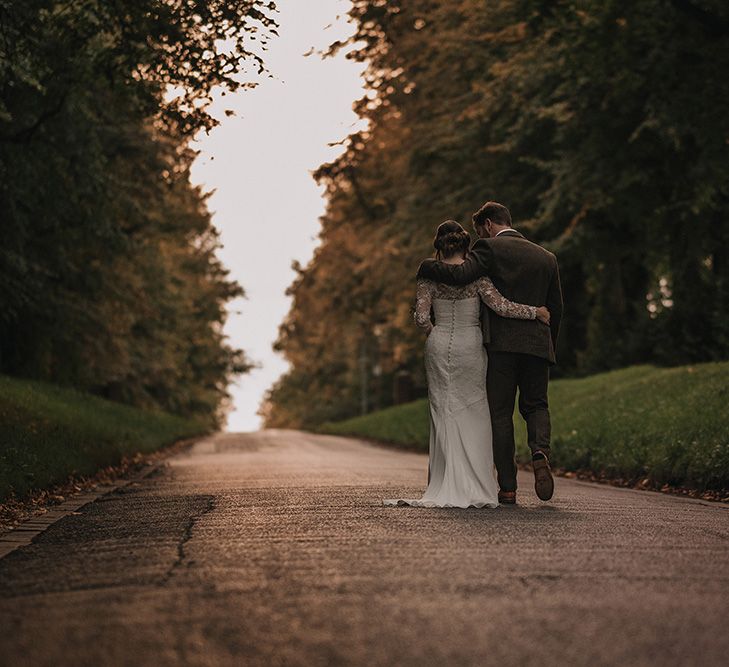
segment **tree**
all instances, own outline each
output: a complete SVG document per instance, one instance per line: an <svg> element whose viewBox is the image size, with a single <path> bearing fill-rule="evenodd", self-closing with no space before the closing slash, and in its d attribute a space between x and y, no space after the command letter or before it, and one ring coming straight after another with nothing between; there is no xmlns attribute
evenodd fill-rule
<svg viewBox="0 0 729 667"><path fill-rule="evenodd" d="M327 400L328 417L356 414L357 354L353 351L367 328L378 326L378 365L408 369L422 383L420 341L408 317L416 266L431 251L429 241L437 224L448 217L466 221L485 200L496 199L509 205L518 228L559 255L567 308L558 353L561 373L587 373L639 362L681 363L729 356L727 304L727 207L729 191L727 160L729 81L724 75L729 63L726 9L718 0L699 3L663 0L633 3L620 0L579 2L519 0L405 3L356 0L350 13L358 29L347 44L332 44L332 52L349 45L350 56L367 63L367 95L355 105L368 130L351 135L342 156L316 174L325 186L329 205L322 220L321 247L292 287L293 305L277 344L294 366L269 395L268 423L275 424L282 409L290 416L289 426L321 418L307 411L314 394L302 379L315 376L342 389ZM324 365L316 354L307 357L310 341L298 323L313 319L349 350L338 365ZM376 404L389 403L386 382Z"/></svg>
<svg viewBox="0 0 729 667"><path fill-rule="evenodd" d="M222 334L225 301L242 293L214 256L218 240L205 205L206 195L190 184L189 171L194 156L189 139L217 122L207 113L212 89L218 86L231 91L247 85L250 66L260 72L262 60L250 47L250 39L274 33L273 3L253 1L176 2L172 0L134 0L130 2L0 1L0 298L0 368L2 372L65 383L128 402L217 420L230 376L251 367L241 351L229 348Z"/></svg>

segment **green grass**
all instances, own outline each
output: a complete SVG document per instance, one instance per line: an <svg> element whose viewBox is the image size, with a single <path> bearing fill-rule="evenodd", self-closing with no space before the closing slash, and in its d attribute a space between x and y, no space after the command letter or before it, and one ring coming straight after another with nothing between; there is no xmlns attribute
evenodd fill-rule
<svg viewBox="0 0 729 667"><path fill-rule="evenodd" d="M554 464L567 470L587 470L610 477L632 480L647 477L656 483L707 489L729 489L729 361L671 368L637 366L580 379L557 380L550 384L550 403L552 419L552 459ZM421 400L341 422L324 425L321 430L328 433L354 435L417 448L427 451L429 422L427 400ZM527 460L526 433L523 421L515 415L516 433L520 460Z"/></svg>
<svg viewBox="0 0 729 667"><path fill-rule="evenodd" d="M22 497L32 490L45 488L64 481L71 476L89 476L105 466L116 464L126 455L151 452L182 438L200 434L206 430L202 424L163 413L144 411L58 386L0 376L0 501L12 494Z"/></svg>

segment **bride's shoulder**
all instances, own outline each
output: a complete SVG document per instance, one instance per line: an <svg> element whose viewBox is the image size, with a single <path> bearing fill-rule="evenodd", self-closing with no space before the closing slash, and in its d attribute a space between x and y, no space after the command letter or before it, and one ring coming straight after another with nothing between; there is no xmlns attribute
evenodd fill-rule
<svg viewBox="0 0 729 667"><path fill-rule="evenodd" d="M481 287L482 286L487 286L487 287L493 284L491 280L488 276L481 276L472 284L474 284Z"/></svg>
<svg viewBox="0 0 729 667"><path fill-rule="evenodd" d="M437 291L437 283L429 279L418 278L416 282L416 287L418 294L427 294L434 295Z"/></svg>

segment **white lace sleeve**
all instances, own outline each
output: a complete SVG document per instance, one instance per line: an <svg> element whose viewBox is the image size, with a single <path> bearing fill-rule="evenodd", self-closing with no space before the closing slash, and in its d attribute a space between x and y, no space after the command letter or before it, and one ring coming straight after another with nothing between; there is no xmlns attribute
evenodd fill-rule
<svg viewBox="0 0 729 667"><path fill-rule="evenodd" d="M432 329L432 325L430 315L434 284L430 280L418 280L416 291L416 303L414 317L415 323L429 334Z"/></svg>
<svg viewBox="0 0 729 667"><path fill-rule="evenodd" d="M532 320L536 319L536 307L528 305L520 304L515 303L505 298L496 288L490 278L484 277L477 281L479 295L485 304L500 316L517 319L527 319Z"/></svg>

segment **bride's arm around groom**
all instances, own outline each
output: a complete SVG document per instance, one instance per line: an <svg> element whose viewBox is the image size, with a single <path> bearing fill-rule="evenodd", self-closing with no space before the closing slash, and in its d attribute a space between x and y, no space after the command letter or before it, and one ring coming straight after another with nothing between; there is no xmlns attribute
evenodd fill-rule
<svg viewBox="0 0 729 667"><path fill-rule="evenodd" d="M448 264L432 259L423 260L418 270L417 279L452 285L467 285L485 276L491 278L499 292L512 301L537 306L546 306L550 313L548 345L540 344L534 349L524 341L526 348L514 350L548 358L551 363L556 362L555 351L563 310L563 302L557 261L555 256L540 246L529 241L519 232L511 227L491 225L477 226L477 233L485 235L474 243L462 264ZM487 233L493 233L494 229L499 231L489 239Z"/></svg>

